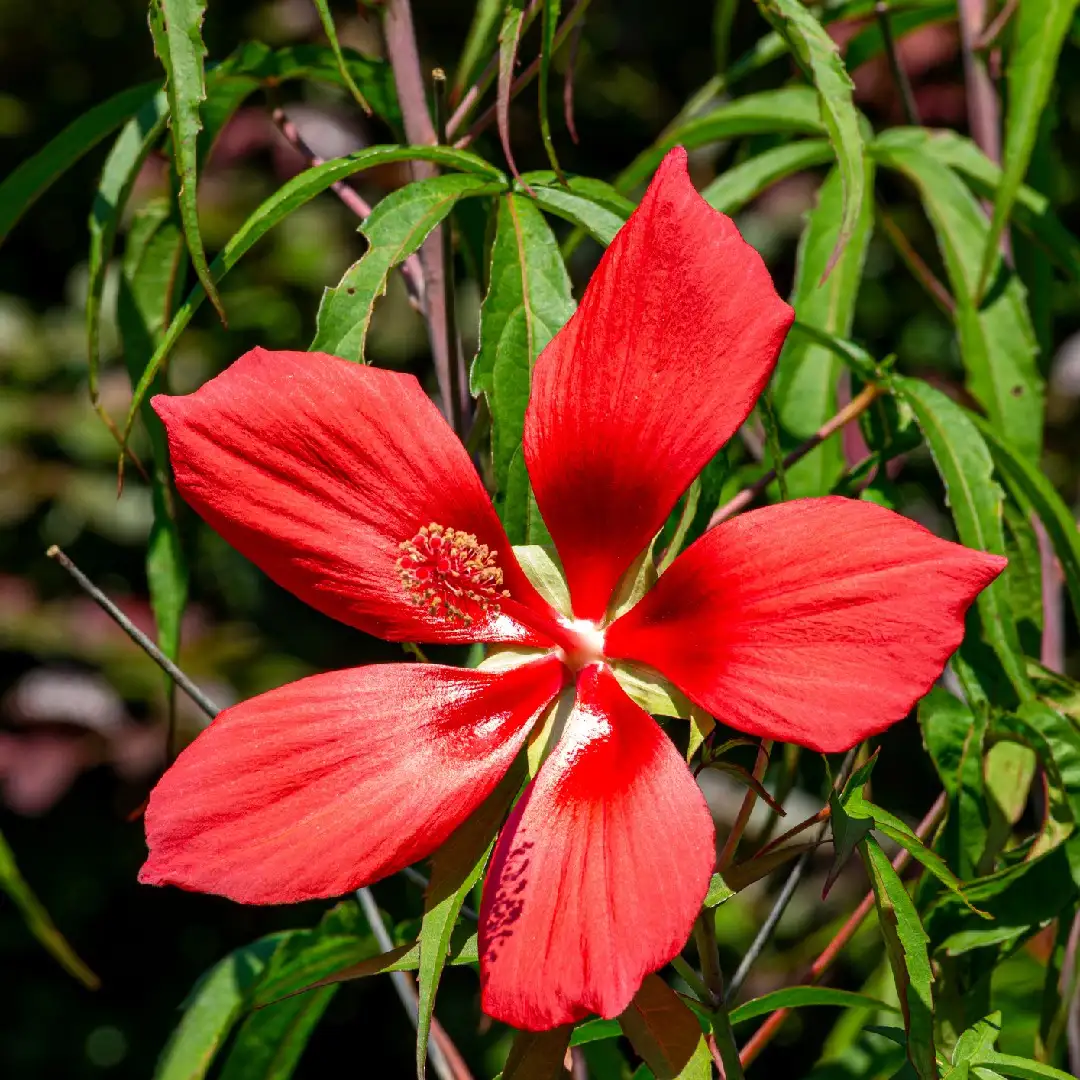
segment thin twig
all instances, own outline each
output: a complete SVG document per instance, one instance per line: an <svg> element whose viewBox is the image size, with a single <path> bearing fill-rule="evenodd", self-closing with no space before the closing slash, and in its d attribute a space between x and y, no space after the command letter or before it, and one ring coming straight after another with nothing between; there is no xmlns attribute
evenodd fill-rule
<svg viewBox="0 0 1080 1080"><path fill-rule="evenodd" d="M272 110L272 120L282 135L291 146L304 157L310 167L317 167L324 164L324 159L317 155L304 140L295 124L288 116L283 108L277 107ZM410 300L416 308L421 308L423 301L423 275L418 256L413 253L399 265ZM366 220L372 212L372 208L360 194L342 179L331 184L331 189L344 205L362 221Z"/></svg>
<svg viewBox="0 0 1080 1080"><path fill-rule="evenodd" d="M151 659L155 661L211 720L221 711L173 661L168 658L151 639L136 627L111 599L95 586L62 550L53 544L47 551L47 556L57 561L71 576L85 593L99 605ZM428 1045L431 1059L442 1080L471 1080L470 1073L444 1031L433 1017L431 1038L436 1045ZM357 890L358 897L382 951L391 951L393 945L370 891L367 887ZM408 979L402 987L397 976L406 976L407 972L392 972L395 986L415 1026L417 1022L417 998L415 990ZM447 1057L457 1059L461 1067L450 1067Z"/></svg>
<svg viewBox="0 0 1080 1080"><path fill-rule="evenodd" d="M860 415L879 397L885 393L884 387L869 384L847 405L822 426L815 434L786 456L783 463L786 470L846 424ZM776 478L775 470L770 470L758 480L716 510L708 522L708 528L712 528L744 509L763 493Z"/></svg>
<svg viewBox="0 0 1080 1080"><path fill-rule="evenodd" d="M960 32L969 124L972 138L991 161L1001 164L1001 148L1000 103L992 80L984 62L976 53L978 42L986 27L987 17L987 0L958 0L957 10Z"/></svg>
<svg viewBox="0 0 1080 1080"><path fill-rule="evenodd" d="M810 966L792 985L816 985L854 935L874 906L874 893L869 891L829 945ZM773 1012L742 1049L740 1057L744 1067L751 1064L777 1033L791 1010L785 1008ZM945 794L941 793L916 830L916 835L924 842L934 832L944 815L946 807ZM899 874L903 872L911 857L907 849L902 848L892 862L893 869Z"/></svg>
<svg viewBox="0 0 1080 1080"><path fill-rule="evenodd" d="M583 17L589 5L590 0L579 0L555 33L553 53L559 49L572 29ZM453 144L458 148L466 148L497 118L497 108L493 104L474 122L467 133ZM512 100L538 75L540 67L540 58L536 57L511 84L509 99Z"/></svg>
<svg viewBox="0 0 1080 1080"><path fill-rule="evenodd" d="M877 0L874 9L881 33L883 43L893 78L899 92L905 120L910 126L922 126L910 80L900 58L892 31L891 18L888 3L884 0Z"/></svg>
<svg viewBox="0 0 1080 1080"><path fill-rule="evenodd" d="M995 18L976 39L973 44L975 49L980 52L985 51L991 47L1017 10L1019 0L1007 0Z"/></svg>
<svg viewBox="0 0 1080 1080"><path fill-rule="evenodd" d="M218 714L218 708L170 658L145 634L137 628L118 606L90 581L86 576L58 546L52 545L45 554L60 564L79 585L82 590L102 608L132 640L144 650L206 714L212 718Z"/></svg>
<svg viewBox="0 0 1080 1080"><path fill-rule="evenodd" d="M575 145L579 143L579 136L576 128L574 102L574 80L578 55L583 31L583 24L579 23L572 29L566 64L563 92L563 99L564 121L571 140Z"/></svg>
<svg viewBox="0 0 1080 1080"><path fill-rule="evenodd" d="M753 966L771 938L808 866L813 855L829 827L829 820L823 820L815 837L814 845L802 854L789 874L773 907L741 962L728 986L725 1001L729 1004L733 1002ZM834 783L834 790L840 791L851 772L856 758L857 748L853 748L846 756Z"/></svg>
<svg viewBox="0 0 1080 1080"><path fill-rule="evenodd" d="M878 216L883 229L908 268L925 289L941 310L950 318L954 315L956 304L948 290L937 277L914 248L903 231L897 224L885 208L879 202L878 209Z"/></svg>
<svg viewBox="0 0 1080 1080"><path fill-rule="evenodd" d="M744 832L757 799L757 794L752 784L747 790L723 847L717 858L716 866L717 872L723 874L733 860L740 840ZM773 744L771 740L763 739L759 745L752 773L752 778L760 783L768 766Z"/></svg>
<svg viewBox="0 0 1080 1080"><path fill-rule="evenodd" d="M436 145L438 141L428 105L413 23L410 0L387 0L383 24L386 53L393 73L407 141L412 145L425 146ZM419 256L424 278L424 310L434 365L445 417L455 416L450 360L446 346L445 267L442 236L443 226L437 226L420 247ZM431 162L413 161L411 167L415 181L436 176L437 169Z"/></svg>

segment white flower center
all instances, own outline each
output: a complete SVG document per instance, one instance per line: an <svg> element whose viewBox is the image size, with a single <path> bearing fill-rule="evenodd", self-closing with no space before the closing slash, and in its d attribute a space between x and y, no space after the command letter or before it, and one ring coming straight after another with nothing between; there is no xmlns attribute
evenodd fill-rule
<svg viewBox="0 0 1080 1080"><path fill-rule="evenodd" d="M568 632L569 643L559 650L560 657L567 667L576 672L590 664L603 661L604 657L604 632L591 620L559 618L560 625Z"/></svg>

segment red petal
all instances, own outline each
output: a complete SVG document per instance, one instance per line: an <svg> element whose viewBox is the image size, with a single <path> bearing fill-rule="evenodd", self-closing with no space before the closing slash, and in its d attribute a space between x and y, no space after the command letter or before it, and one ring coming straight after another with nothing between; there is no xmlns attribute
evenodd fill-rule
<svg viewBox="0 0 1080 1080"><path fill-rule="evenodd" d="M1007 560L939 539L912 521L868 502L831 497L797 500L744 514L711 530L679 557L642 601L606 631L606 654L650 664L678 685L692 699L737 730L826 752L843 751L905 716L939 676L964 635L964 613L974 599L1003 569Z"/></svg>
<svg viewBox="0 0 1080 1080"><path fill-rule="evenodd" d="M222 712L178 758L152 792L145 818L150 853L138 880L223 895L245 903L287 903L342 894L397 871L431 853L484 800L505 773L538 715L558 692L564 679L562 664L551 658L498 674L423 664L378 665L317 675L274 690Z"/></svg>
<svg viewBox="0 0 1080 1080"><path fill-rule="evenodd" d="M524 452L537 500L566 570L577 617L600 619L618 579L653 537L688 484L743 422L769 377L794 314L778 296L761 257L743 241L732 220L710 208L696 192L687 176L685 151L677 147L666 156L640 205L607 250L587 288L580 308L537 359L525 427Z"/></svg>
<svg viewBox="0 0 1080 1080"><path fill-rule="evenodd" d="M521 1029L542 1030L578 1020L592 1012L611 1018L624 1011L646 975L667 963L684 946L706 893L715 858L713 823L705 800L675 748L653 719L627 698L609 671L599 665L585 669L579 677L576 702L561 740L514 811L500 836L485 885L479 928L484 1012Z"/></svg>
<svg viewBox="0 0 1080 1080"><path fill-rule="evenodd" d="M543 641L521 621L543 625L550 610L524 576L467 453L413 377L354 364L320 353L252 351L186 398L157 396L152 403L168 430L171 457L180 493L218 533L280 584L323 613L368 632L398 641ZM475 625L432 615L402 586L400 545L431 522L469 534L496 552L511 599L500 601L501 613L479 614Z"/></svg>

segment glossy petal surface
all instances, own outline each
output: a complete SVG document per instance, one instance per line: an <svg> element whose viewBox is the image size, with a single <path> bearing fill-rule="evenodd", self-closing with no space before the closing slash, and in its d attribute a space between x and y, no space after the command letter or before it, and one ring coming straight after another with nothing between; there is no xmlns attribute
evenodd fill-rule
<svg viewBox="0 0 1080 1080"><path fill-rule="evenodd" d="M149 856L139 880L218 894L246 903L284 903L340 895L406 867L435 850L493 789L519 751L531 724L562 686L565 671L555 659L545 659L498 675L426 664L379 665L317 675L274 690L222 712L179 757L152 792L145 818Z"/></svg>
<svg viewBox="0 0 1080 1080"><path fill-rule="evenodd" d="M827 752L843 751L905 716L917 700L928 691L963 638L965 609L1004 568L1005 559L941 540L916 523L874 504L834 497L793 501L746 513L711 530L681 555L642 601L607 630L608 655L651 664L718 719L742 731Z"/></svg>
<svg viewBox="0 0 1080 1080"><path fill-rule="evenodd" d="M715 858L713 824L705 800L676 749L654 720L626 697L607 668L587 667L579 677L576 702L560 741L513 812L498 841L485 884L479 929L484 1012L522 1029L543 1030L595 1013L611 1018L623 1011L647 974L666 964L684 945L707 889Z"/></svg>
<svg viewBox="0 0 1080 1080"><path fill-rule="evenodd" d="M154 397L153 406L167 427L172 464L180 493L218 533L278 583L325 614L373 634L395 640L446 641L542 641L522 620L542 626L548 609L517 566L507 538L465 450L413 377L355 364L324 354L254 350L188 397ZM400 545L431 523L472 535L494 552L511 596L470 625L431 614L402 583Z"/></svg>
<svg viewBox="0 0 1080 1080"><path fill-rule="evenodd" d="M653 537L685 488L745 419L771 373L794 313L778 296L762 259L741 237L733 222L704 203L687 176L685 151L678 147L667 155L638 208L612 242L591 279L579 309L538 358L525 425L524 453L537 500L565 567L577 618L600 619L620 576Z"/></svg>

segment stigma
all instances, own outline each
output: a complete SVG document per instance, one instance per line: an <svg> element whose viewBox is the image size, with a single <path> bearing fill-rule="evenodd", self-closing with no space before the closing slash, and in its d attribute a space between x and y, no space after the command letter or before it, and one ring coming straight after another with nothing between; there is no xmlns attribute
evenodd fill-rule
<svg viewBox="0 0 1080 1080"><path fill-rule="evenodd" d="M503 573L497 562L498 552L479 542L474 534L432 523L421 527L415 536L399 545L401 554L397 561L403 588L413 601L427 609L428 614L470 626L477 618L499 609L499 600L510 595L503 587Z"/></svg>
<svg viewBox="0 0 1080 1080"><path fill-rule="evenodd" d="M559 618L559 624L564 633L563 643L559 650L560 657L565 665L572 671L576 672L593 663L602 662L604 658L604 631L590 620Z"/></svg>

